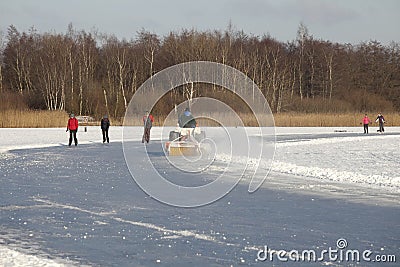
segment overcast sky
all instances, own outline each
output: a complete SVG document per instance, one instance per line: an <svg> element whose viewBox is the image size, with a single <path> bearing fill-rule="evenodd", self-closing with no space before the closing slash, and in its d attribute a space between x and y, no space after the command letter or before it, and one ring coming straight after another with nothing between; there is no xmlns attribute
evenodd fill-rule
<svg viewBox="0 0 400 267"><path fill-rule="evenodd" d="M225 30L230 21L237 30L242 30L246 33L257 35L269 34L280 41L290 41L296 38L296 32L301 21L306 25L313 36L318 39L328 40L341 43L349 43L356 44L363 41L376 40L388 45L391 41L400 42L400 0L254 0L107 0L0 0L0 29L5 33L9 25L13 24L20 31L25 31L33 26L40 32L55 31L59 33L66 32L68 24L72 23L75 29L89 31L94 28L103 33L113 34L120 38L132 39L136 37L136 33L143 28L161 36L165 35L172 31L178 31L182 29L213 30Z"/></svg>

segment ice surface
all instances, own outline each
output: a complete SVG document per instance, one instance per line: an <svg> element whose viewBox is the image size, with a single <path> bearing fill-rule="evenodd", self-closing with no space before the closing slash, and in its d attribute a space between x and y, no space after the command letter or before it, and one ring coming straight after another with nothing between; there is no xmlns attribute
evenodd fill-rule
<svg viewBox="0 0 400 267"><path fill-rule="evenodd" d="M78 131L79 147L67 147L68 135L64 129L0 129L0 266L67 266L71 265L130 266L188 266L254 264L258 248L268 244L275 249L326 248L333 245L339 237L346 236L353 248L370 248L377 253L383 250L393 254L399 254L399 240L400 166L400 128L388 127L385 134L362 134L362 128L276 128L276 150L271 172L261 189L252 194L247 194L248 180L246 174L241 184L221 200L202 208L184 209L166 206L146 195L135 183L127 170L122 151L122 127L110 127L110 144L102 144L100 128L88 126L88 132ZM181 174L163 161L161 128L153 127L152 140L148 147L157 169L162 171L174 182L187 186L207 183L223 172L234 174L243 169L248 160L219 150L210 168L191 177ZM133 137L128 140L134 146L141 147L142 128L133 126ZM268 172L271 162L261 159L259 167ZM271 138L257 135L253 128L246 128L251 138ZM138 169L142 168L140 153L135 160ZM207 136L213 137L213 128L206 128ZM258 162L250 159L250 170Z"/></svg>
<svg viewBox="0 0 400 267"><path fill-rule="evenodd" d="M321 127L296 127L292 128L276 127L277 137L275 157L272 166L273 171L328 180L339 181L345 183L359 183L375 185L390 191L400 192L400 160L400 127L389 127L384 135L373 134L367 135L362 134L360 128L346 127L337 128ZM48 129L0 129L0 150L3 158L11 155L5 152L15 149L25 149L66 145L68 141L68 133L58 128ZM88 127L87 133L81 130L78 134L79 144L101 143L99 131L96 127ZM222 150L217 151L216 158L221 161L233 161L237 164L246 164L248 157L233 157ZM112 142L122 142L122 127L111 127L110 134ZM140 141L142 136L141 128L133 126L134 138L129 141ZM161 128L154 127L152 131L152 140L160 140L162 136ZM260 167L269 168L271 162L261 160ZM213 130L219 138L220 132L210 128L206 130L211 137ZM222 148L226 147L226 140L214 139L223 144ZM255 131L251 128L246 128L251 137Z"/></svg>

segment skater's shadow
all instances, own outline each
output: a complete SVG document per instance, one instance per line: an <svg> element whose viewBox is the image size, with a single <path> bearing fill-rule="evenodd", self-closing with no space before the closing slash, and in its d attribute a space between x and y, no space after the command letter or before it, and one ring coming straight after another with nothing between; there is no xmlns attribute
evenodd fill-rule
<svg viewBox="0 0 400 267"><path fill-rule="evenodd" d="M163 143L159 141L157 141L145 145L146 147L146 151L149 157L166 157L165 150L164 152L163 146L162 148Z"/></svg>
<svg viewBox="0 0 400 267"><path fill-rule="evenodd" d="M147 154L151 157L164 157L167 155L163 152L165 151L147 151Z"/></svg>

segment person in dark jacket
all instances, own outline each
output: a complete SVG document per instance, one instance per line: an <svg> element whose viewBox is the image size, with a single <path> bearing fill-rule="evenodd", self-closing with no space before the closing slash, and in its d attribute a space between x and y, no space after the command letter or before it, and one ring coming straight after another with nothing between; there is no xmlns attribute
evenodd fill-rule
<svg viewBox="0 0 400 267"><path fill-rule="evenodd" d="M184 128L195 128L196 126L196 121L191 112L189 108L186 108L182 115L179 118L179 122L178 120L179 126L179 127Z"/></svg>
<svg viewBox="0 0 400 267"><path fill-rule="evenodd" d="M71 113L67 125L67 131L66 129L67 133L69 129L70 133L69 144L70 147L72 143L72 139L74 139L75 145L76 147L78 143L77 136L78 125L78 121L75 117L73 113Z"/></svg>
<svg viewBox="0 0 400 267"><path fill-rule="evenodd" d="M378 132L383 133L384 131L384 126L385 120L382 114L380 113L379 113L376 119L376 122L379 122L379 128Z"/></svg>
<svg viewBox="0 0 400 267"><path fill-rule="evenodd" d="M104 115L102 119L100 124L102 132L103 138L103 142L104 144L107 140L107 143L109 143L109 139L108 132L110 126L110 122L107 115Z"/></svg>
<svg viewBox="0 0 400 267"><path fill-rule="evenodd" d="M150 139L150 131L152 127L154 120L153 116L147 111L146 110L145 114L142 119L143 120L144 128L144 133L142 139L142 143L145 143L143 142L149 143Z"/></svg>

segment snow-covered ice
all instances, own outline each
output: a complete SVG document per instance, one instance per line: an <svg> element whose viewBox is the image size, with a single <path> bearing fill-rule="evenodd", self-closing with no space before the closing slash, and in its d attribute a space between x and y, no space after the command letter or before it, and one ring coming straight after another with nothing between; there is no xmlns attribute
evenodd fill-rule
<svg viewBox="0 0 400 267"><path fill-rule="evenodd" d="M244 179L233 191L219 201L201 208L187 209L170 207L156 201L141 191L127 170L122 151L122 127L110 127L111 144L101 144L101 133L97 127L88 127L88 132L78 131L79 146L66 147L68 136L64 129L0 129L0 266L71 266L84 265L107 266L126 266L247 265L256 264L257 249L267 244L274 249L314 249L331 247L339 237L346 237L352 248L369 248L375 252L399 254L400 188L400 127L388 127L385 134L370 133L364 136L361 127L319 128L276 128L276 149L271 171L261 189L252 194L247 193L248 180ZM222 153L217 155L209 173L191 179L158 161L162 131L155 126L152 131L152 142L148 147L156 161L156 165L179 182L195 185L208 182L213 172L221 172L225 162L231 161L239 169L247 162L247 158L234 158ZM137 147L141 146L142 129L137 126L133 140L127 140ZM269 171L270 161L261 160L259 167ZM251 138L258 138L252 128L246 128ZM214 128L206 128L207 136L212 136ZM141 169L141 158L137 158L137 168ZM347 263L334 263L340 266Z"/></svg>
<svg viewBox="0 0 400 267"><path fill-rule="evenodd" d="M288 129L282 128L277 128L276 154L272 166L272 171L296 175L306 177L311 177L329 181L336 181L348 184L363 184L391 192L400 193L400 137L399 128L392 128L391 134L387 135L374 134L366 135L359 133L359 128L340 128L341 133L335 133L335 128L291 128L292 133L287 133ZM216 155L221 160L232 160L238 163L245 164L248 158L231 158L228 154ZM260 166L266 168L270 167L270 162L261 160Z"/></svg>
<svg viewBox="0 0 400 267"><path fill-rule="evenodd" d="M387 129L387 135L373 134L363 135L360 128L350 127L331 128L327 127L292 127L276 127L277 136L276 151L272 167L272 171L347 183L351 183L375 185L389 191L400 193L400 141L400 127L392 127ZM15 149L26 149L67 145L68 134L58 128L42 129L20 129L0 129L0 149L3 158L7 156L7 151ZM89 127L87 132L79 132L79 144L101 143L99 133L95 127ZM112 127L111 134L113 142L122 142L122 127ZM216 159L223 160L231 160L243 164L247 163L247 158L238 158L232 159L229 155L219 154ZM161 129L155 127L152 132L152 140L161 140ZM134 141L140 141L142 133L139 127L137 129ZM270 163L261 161L261 167L269 168ZM248 127L248 131L251 137L252 130ZM208 133L212 132L212 128L208 128Z"/></svg>

